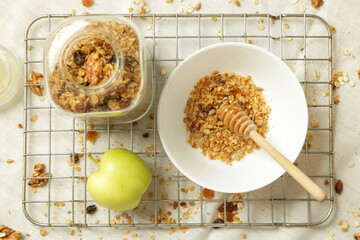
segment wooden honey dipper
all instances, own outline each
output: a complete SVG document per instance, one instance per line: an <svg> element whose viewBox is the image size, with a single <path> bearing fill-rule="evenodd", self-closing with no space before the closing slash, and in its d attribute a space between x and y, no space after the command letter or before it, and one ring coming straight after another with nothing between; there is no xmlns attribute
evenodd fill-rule
<svg viewBox="0 0 360 240"><path fill-rule="evenodd" d="M325 200L327 197L326 193L312 180L278 151L259 134L256 126L241 106L235 106L231 105L224 108L221 112L221 119L226 127L230 130L247 138L251 138L285 169L302 187L316 199L321 202Z"/></svg>

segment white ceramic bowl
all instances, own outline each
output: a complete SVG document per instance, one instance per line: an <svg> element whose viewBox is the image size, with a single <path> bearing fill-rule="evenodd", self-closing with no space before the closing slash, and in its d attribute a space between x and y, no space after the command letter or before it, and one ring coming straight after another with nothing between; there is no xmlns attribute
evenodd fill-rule
<svg viewBox="0 0 360 240"><path fill-rule="evenodd" d="M195 85L203 76L211 74L213 70L218 70L222 73L227 72L234 72L241 75L251 75L256 85L262 87L268 103L272 109L270 116L269 129L266 139L293 163L301 151L306 135L308 123L308 113L306 99L300 84L290 68L277 57L264 49L250 44L232 43L223 43L207 47L196 52L187 58L176 68L167 81L162 92L159 104L158 115L159 134L165 150L169 157L177 168L187 177L194 182L202 186L216 191L229 193L246 192L258 189L269 184L281 176L286 171L262 149L246 156L243 160L236 162L231 166L224 163L219 160L212 160L202 155L201 150L192 148L186 141L189 134L183 121L185 116L184 109L188 98Z"/></svg>

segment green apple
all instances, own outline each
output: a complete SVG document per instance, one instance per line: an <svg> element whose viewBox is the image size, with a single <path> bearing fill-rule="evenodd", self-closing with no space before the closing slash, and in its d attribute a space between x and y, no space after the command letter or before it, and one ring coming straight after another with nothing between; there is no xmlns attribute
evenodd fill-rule
<svg viewBox="0 0 360 240"><path fill-rule="evenodd" d="M90 159L99 166L98 170L90 175L87 181L87 188L90 195L95 202L104 207L113 210L117 210L124 211L132 209L138 206L142 196L152 181L152 176L148 167L140 157L134 153L128 150L120 148L108 150L103 156L100 165L89 155Z"/></svg>

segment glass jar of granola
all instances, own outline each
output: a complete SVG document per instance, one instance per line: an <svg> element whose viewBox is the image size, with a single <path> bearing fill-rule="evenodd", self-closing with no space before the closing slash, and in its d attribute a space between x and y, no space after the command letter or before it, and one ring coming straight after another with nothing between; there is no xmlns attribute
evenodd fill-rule
<svg viewBox="0 0 360 240"><path fill-rule="evenodd" d="M122 123L135 121L145 115L151 106L153 95L153 88L151 68L151 56L145 45L145 41L136 25L128 19L113 15L88 15L68 18L59 23L49 36L46 42L44 56L44 67L46 92L52 104L62 111L75 117L87 117L93 119L97 117L113 117L110 121Z"/></svg>

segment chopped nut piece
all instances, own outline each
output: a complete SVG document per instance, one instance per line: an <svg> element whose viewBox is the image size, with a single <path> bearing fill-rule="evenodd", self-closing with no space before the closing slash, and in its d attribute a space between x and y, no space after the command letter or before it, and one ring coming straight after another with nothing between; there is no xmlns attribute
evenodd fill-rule
<svg viewBox="0 0 360 240"><path fill-rule="evenodd" d="M330 26L331 31L334 35L336 32L336 28L334 26Z"/></svg>
<svg viewBox="0 0 360 240"><path fill-rule="evenodd" d="M130 234L130 230L126 230L122 233L125 235L126 235Z"/></svg>
<svg viewBox="0 0 360 240"><path fill-rule="evenodd" d="M206 199L213 199L215 194L216 193L212 190L205 188L204 188L202 192L203 192L203 197Z"/></svg>
<svg viewBox="0 0 360 240"><path fill-rule="evenodd" d="M338 179L335 185L335 191L337 194L341 194L343 189L343 184L341 180L339 179Z"/></svg>
<svg viewBox="0 0 360 240"><path fill-rule="evenodd" d="M130 7L128 10L129 13L133 12L134 8L133 10L133 7Z"/></svg>
<svg viewBox="0 0 360 240"><path fill-rule="evenodd" d="M21 233L20 231L16 231L10 228L5 226L6 225L0 225L0 239L3 240L17 240L21 237Z"/></svg>
<svg viewBox="0 0 360 240"><path fill-rule="evenodd" d="M41 237L42 236L46 236L47 234L47 232L45 230L41 229L40 232Z"/></svg>
<svg viewBox="0 0 360 240"><path fill-rule="evenodd" d="M257 28L260 30L264 30L265 28L265 26L263 25L259 25Z"/></svg>
<svg viewBox="0 0 360 240"><path fill-rule="evenodd" d="M319 120L317 119L311 119L311 126L314 128L319 128Z"/></svg>
<svg viewBox="0 0 360 240"><path fill-rule="evenodd" d="M257 5L258 5L258 0L254 0L254 4Z"/></svg>
<svg viewBox="0 0 360 240"><path fill-rule="evenodd" d="M167 69L166 68L162 68L161 72L161 76L162 74L163 76L167 74Z"/></svg>
<svg viewBox="0 0 360 240"><path fill-rule="evenodd" d="M38 192L37 191L36 187L32 187L32 192L34 193Z"/></svg>
<svg viewBox="0 0 360 240"><path fill-rule="evenodd" d="M72 231L71 229L70 234L72 237L75 233L75 231L73 230Z"/></svg>
<svg viewBox="0 0 360 240"><path fill-rule="evenodd" d="M360 240L360 233L355 233L354 235L354 239L356 240Z"/></svg>
<svg viewBox="0 0 360 240"><path fill-rule="evenodd" d="M16 160L11 159L7 159L6 162L7 163L9 164L14 162Z"/></svg>
<svg viewBox="0 0 360 240"><path fill-rule="evenodd" d="M45 167L45 165L43 164L36 164L34 167L33 177L49 177L49 173L42 173ZM31 179L28 183L28 185L35 188L38 187L44 186L48 181L48 179L46 178L42 179Z"/></svg>
<svg viewBox="0 0 360 240"><path fill-rule="evenodd" d="M356 211L357 212L352 212L353 217L360 217L360 212Z"/></svg>
<svg viewBox="0 0 360 240"><path fill-rule="evenodd" d="M343 224L343 220L339 220L337 224L339 225L337 226L341 226Z"/></svg>
<svg viewBox="0 0 360 240"><path fill-rule="evenodd" d="M153 151L154 150L154 146L152 145L148 147L147 148L148 151Z"/></svg>
<svg viewBox="0 0 360 240"><path fill-rule="evenodd" d="M247 237L245 233L243 234L242 235L242 239L246 239L246 237Z"/></svg>
<svg viewBox="0 0 360 240"><path fill-rule="evenodd" d="M99 137L99 136L98 132L94 131L88 131L86 135L86 140L90 141L91 143L95 143L95 142Z"/></svg>
<svg viewBox="0 0 360 240"><path fill-rule="evenodd" d="M238 0L234 0L234 4L239 7L240 5L240 1Z"/></svg>
<svg viewBox="0 0 360 240"><path fill-rule="evenodd" d="M289 29L290 28L289 24L285 23L284 26L285 29Z"/></svg>
<svg viewBox="0 0 360 240"><path fill-rule="evenodd" d="M22 129L23 128L22 124L19 123L18 126L19 129Z"/></svg>
<svg viewBox="0 0 360 240"><path fill-rule="evenodd" d="M34 70L31 74L31 79L28 79L28 83L31 84L43 84L43 75L40 73L34 72ZM33 93L39 96L43 96L42 86L29 86Z"/></svg>
<svg viewBox="0 0 360 240"><path fill-rule="evenodd" d="M154 235L150 235L150 240L154 240L155 238L155 236Z"/></svg>
<svg viewBox="0 0 360 240"><path fill-rule="evenodd" d="M350 168L352 168L356 165L353 163L349 163L348 166Z"/></svg>
<svg viewBox="0 0 360 240"><path fill-rule="evenodd" d="M213 21L217 21L217 19L218 18L214 17L209 18Z"/></svg>
<svg viewBox="0 0 360 240"><path fill-rule="evenodd" d="M134 233L130 236L133 238L137 238L138 236L138 234L136 233Z"/></svg>
<svg viewBox="0 0 360 240"><path fill-rule="evenodd" d="M179 189L182 191L180 192L187 193L188 193L188 189L184 188Z"/></svg>
<svg viewBox="0 0 360 240"><path fill-rule="evenodd" d="M352 81L349 83L350 87L354 87L355 86L355 82L353 81Z"/></svg>
<svg viewBox="0 0 360 240"><path fill-rule="evenodd" d="M189 191L193 191L194 190L194 186L192 185L188 187L188 189Z"/></svg>
<svg viewBox="0 0 360 240"><path fill-rule="evenodd" d="M252 42L249 38L246 42L246 43L251 44L252 44Z"/></svg>
<svg viewBox="0 0 360 240"><path fill-rule="evenodd" d="M34 122L38 119L38 115L37 114L33 114L30 119L32 121L30 122Z"/></svg>
<svg viewBox="0 0 360 240"><path fill-rule="evenodd" d="M93 5L94 1L92 0L82 0L82 5L86 7L89 7Z"/></svg>
<svg viewBox="0 0 360 240"><path fill-rule="evenodd" d="M335 234L333 232L329 231L328 233L327 231L327 235L331 237L333 237Z"/></svg>

